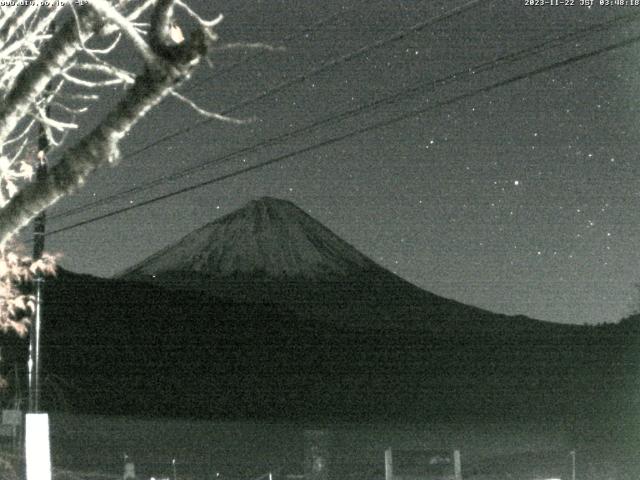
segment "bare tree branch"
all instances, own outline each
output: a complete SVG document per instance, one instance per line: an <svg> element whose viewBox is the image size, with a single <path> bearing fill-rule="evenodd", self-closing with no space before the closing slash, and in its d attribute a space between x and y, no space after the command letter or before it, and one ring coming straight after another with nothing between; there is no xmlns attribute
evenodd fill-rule
<svg viewBox="0 0 640 480"><path fill-rule="evenodd" d="M0 108L0 144L2 144L11 133L19 121L28 111L45 89L48 82L63 69L65 65L80 47L80 34L73 20L69 20L63 26L45 45L42 51L36 60L28 65L17 77L13 89L9 92ZM80 26L87 31L95 30L103 23L96 11L90 8L82 7L79 13Z"/></svg>
<svg viewBox="0 0 640 480"><path fill-rule="evenodd" d="M134 46L142 56L146 63L150 64L154 63L157 59L152 50L147 43L138 32L129 20L122 15L117 9L106 0L92 0L91 7L117 25L124 34L130 39Z"/></svg>
<svg viewBox="0 0 640 480"><path fill-rule="evenodd" d="M152 37L150 41L151 47L161 60L146 65L145 71L136 78L134 83L116 106L96 128L64 153L60 162L52 168L43 180L29 184L16 194L0 212L0 243L6 242L17 229L23 226L39 212L82 184L90 173L99 167L117 159L119 142L128 131L144 116L146 112L162 100L182 81L188 77L207 50L206 34L201 30L194 31L189 41L179 45L172 45L165 35L158 32L171 23L172 0L159 0L153 15L151 27Z"/></svg>
<svg viewBox="0 0 640 480"><path fill-rule="evenodd" d="M274 46L260 42L245 43L243 42L226 43L220 47L216 47L215 50L222 50L245 49L259 49L274 52L282 52L286 51L286 48L282 46Z"/></svg>
<svg viewBox="0 0 640 480"><path fill-rule="evenodd" d="M186 104L199 114L207 118L211 118L219 120L225 122L236 124L245 124L249 123L255 119L244 120L231 117L214 112L208 111L200 107L194 102L190 99L174 90L175 91L171 91L171 95Z"/></svg>
<svg viewBox="0 0 640 480"><path fill-rule="evenodd" d="M62 9L46 10L38 8L0 10L0 331L11 329L20 333L26 332L34 299L15 288L16 279L28 280L37 271L53 271L55 259L46 256L37 261L15 254L12 238L17 230L64 195L77 189L95 169L118 160L119 142L149 110L169 95L173 95L193 108L201 115L237 123L242 122L204 110L176 90L205 56L210 43L218 38L212 28L223 18L204 20L182 0L91 0L87 5L76 9L67 1L72 13L56 32L48 27ZM95 127L70 147L64 144L59 163L32 181L33 166L23 157L35 158L37 152L29 146L35 123L48 135L50 145L59 146L70 131L84 125L77 117L90 110L91 103L101 97L95 93L97 88L116 84L127 85L122 98ZM111 63L106 55L113 51L124 37L132 41L144 62L144 69L136 75ZM186 40L174 17L174 8L181 8L198 26ZM37 151L39 162L45 162L46 151ZM103 41L94 45L87 44L99 35Z"/></svg>
<svg viewBox="0 0 640 480"><path fill-rule="evenodd" d="M32 4L25 8L22 8L18 15L12 15L0 30L0 45L4 46L6 43L26 20L30 16L37 12L39 6Z"/></svg>

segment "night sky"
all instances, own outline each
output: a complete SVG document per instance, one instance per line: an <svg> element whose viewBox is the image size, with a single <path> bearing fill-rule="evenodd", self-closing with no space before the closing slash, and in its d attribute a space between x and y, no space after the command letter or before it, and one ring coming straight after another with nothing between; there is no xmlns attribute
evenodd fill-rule
<svg viewBox="0 0 640 480"><path fill-rule="evenodd" d="M74 216L52 218L47 226L50 231L269 159L300 150L357 129L422 109L424 113L292 156L281 162L49 237L46 249L64 254L60 264L73 271L112 276L200 226L230 212L254 198L266 195L289 199L381 265L428 291L494 311L568 323L615 321L630 313L638 298L634 284L640 280L640 166L637 160L640 107L640 41L549 70L543 68L640 35L640 6L564 6L526 6L526 0L480 0L469 9L317 72L319 66L468 3L464 1L249 0L227 1L191 0L190 4L206 17L224 13L219 46L235 42L264 42L285 51L216 50L182 91L204 108L255 121L242 126L203 121L191 109L171 99L148 115L124 141L122 163L96 173L81 191L50 209L51 216L209 160L213 164L192 174ZM341 121L335 120L283 142L264 146L221 163L215 160L237 150L400 92L393 100ZM537 52L512 61L491 63L496 58L560 38ZM191 130L133 156L129 154L169 133L192 125ZM306 78L255 101L244 101L313 70ZM596 27L609 20L629 14L636 18ZM537 68L544 71L532 76L522 75ZM125 50L116 61L127 63ZM121 92L113 90L105 96L115 98Z"/></svg>

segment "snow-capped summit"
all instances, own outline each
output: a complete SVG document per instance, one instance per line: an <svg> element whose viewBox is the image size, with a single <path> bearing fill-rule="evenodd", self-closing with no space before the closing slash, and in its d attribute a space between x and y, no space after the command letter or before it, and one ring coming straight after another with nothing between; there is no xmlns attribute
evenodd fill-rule
<svg viewBox="0 0 640 480"><path fill-rule="evenodd" d="M170 273L194 273L218 278L249 275L259 275L269 278L327 279L381 268L291 202L276 198L264 197L250 202L242 208L231 213L190 233L176 243L158 252L125 272L125 277L140 277L157 276Z"/></svg>

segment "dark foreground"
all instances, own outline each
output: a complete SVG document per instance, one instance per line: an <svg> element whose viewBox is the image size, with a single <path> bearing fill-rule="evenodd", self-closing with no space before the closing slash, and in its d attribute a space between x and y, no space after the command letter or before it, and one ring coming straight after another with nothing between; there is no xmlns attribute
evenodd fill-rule
<svg viewBox="0 0 640 480"><path fill-rule="evenodd" d="M562 425L555 422L542 423L492 422L471 424L446 422L417 425L338 423L334 424L267 422L226 422L136 419L129 417L76 416L64 414L51 416L54 464L59 472L70 471L80 474L75 478L98 478L104 475L121 478L125 453L135 462L138 478L173 478L172 460L176 458L176 472L179 479L203 479L253 480L271 472L276 480L292 474L303 474L305 469L305 452L309 444L309 431L323 431L328 435L330 479L379 480L384 479L384 449L391 447L396 450L440 450L461 449L464 479L514 479L571 478L571 450L576 451L576 478L583 480L637 480L640 469L636 446L613 432L608 436L573 438Z"/></svg>

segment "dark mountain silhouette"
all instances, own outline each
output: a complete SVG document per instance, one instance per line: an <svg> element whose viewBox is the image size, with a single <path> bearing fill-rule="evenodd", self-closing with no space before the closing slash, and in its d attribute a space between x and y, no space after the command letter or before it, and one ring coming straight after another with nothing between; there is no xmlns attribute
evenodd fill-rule
<svg viewBox="0 0 640 480"><path fill-rule="evenodd" d="M66 408L84 412L228 418L346 419L351 420L393 419L426 421L432 419L556 417L576 426L584 419L614 413L620 418L640 407L638 381L640 322L636 319L599 327L556 324L518 316L499 315L426 292L383 269L289 202L263 198L198 230L112 280L62 271L46 284L42 361L47 379L42 398L51 409ZM24 358L24 348L12 357L3 352L6 366Z"/></svg>

